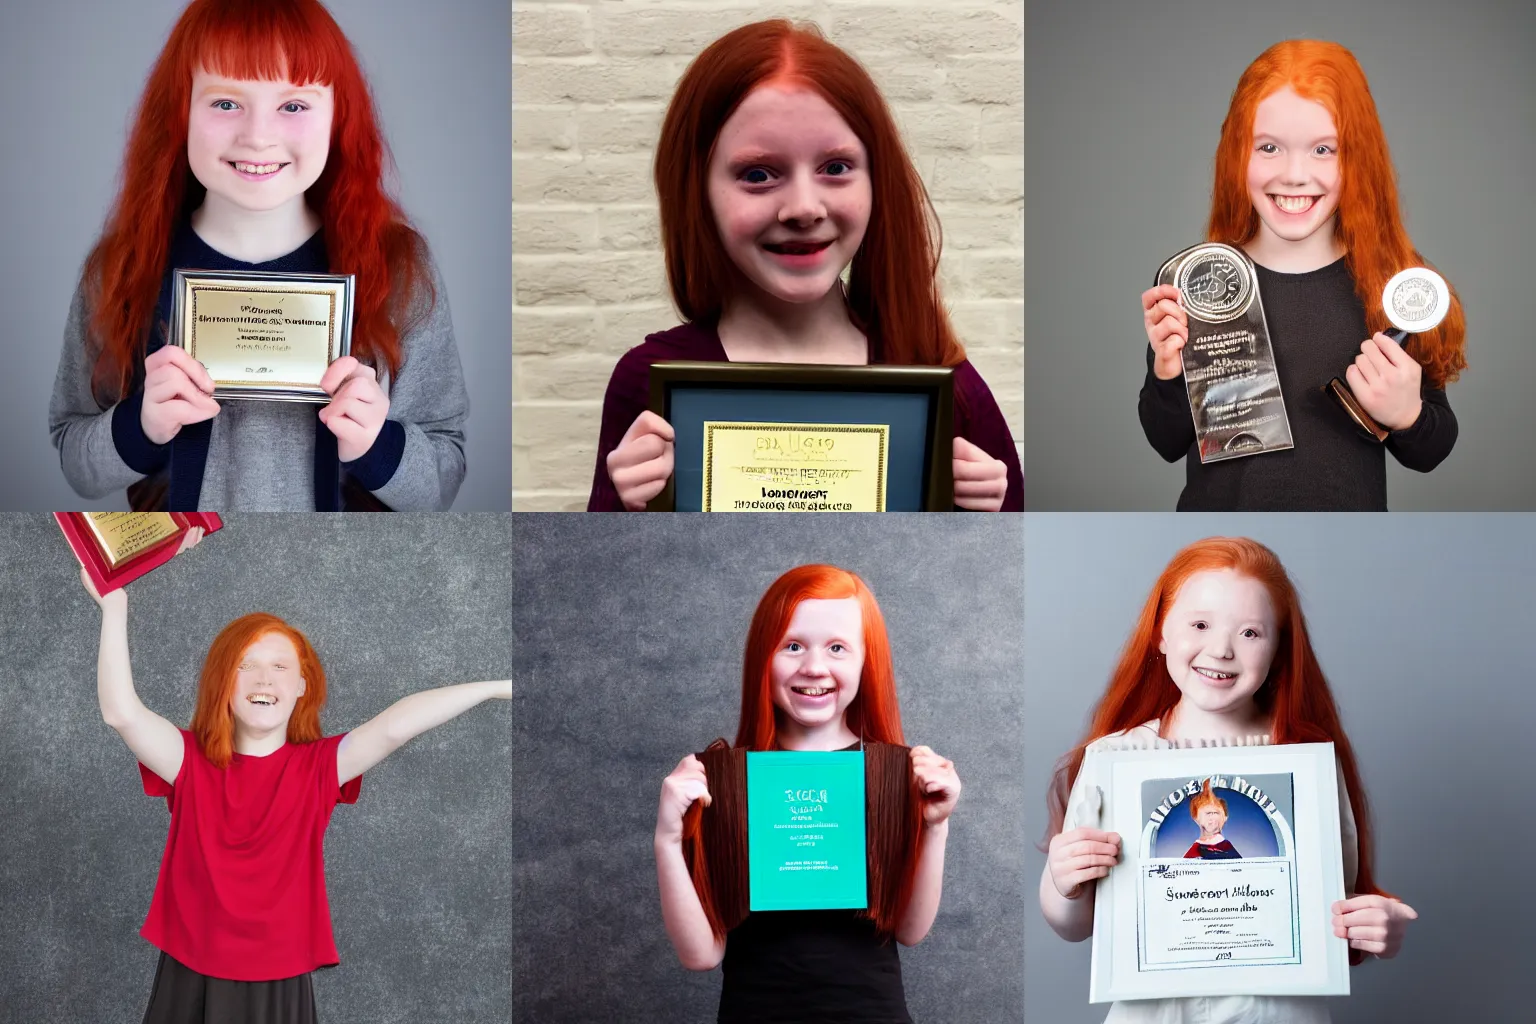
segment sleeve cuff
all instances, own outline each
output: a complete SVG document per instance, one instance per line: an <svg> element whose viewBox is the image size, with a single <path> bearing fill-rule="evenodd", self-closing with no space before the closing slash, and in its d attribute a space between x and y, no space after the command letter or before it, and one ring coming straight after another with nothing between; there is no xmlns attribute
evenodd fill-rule
<svg viewBox="0 0 1536 1024"><path fill-rule="evenodd" d="M387 419L371 448L356 460L342 463L348 474L360 485L367 490L376 491L390 482L402 460L406 443L406 432L402 423Z"/></svg>
<svg viewBox="0 0 1536 1024"><path fill-rule="evenodd" d="M169 460L170 444L157 445L150 441L142 429L141 416L143 393L140 389L118 403L112 414L112 436L118 455L130 469L145 476L154 473L165 467Z"/></svg>

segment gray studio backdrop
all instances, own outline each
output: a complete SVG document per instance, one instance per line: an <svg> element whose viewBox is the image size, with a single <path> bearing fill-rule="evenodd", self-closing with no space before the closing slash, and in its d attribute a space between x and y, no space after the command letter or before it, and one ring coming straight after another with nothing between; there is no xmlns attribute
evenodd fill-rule
<svg viewBox="0 0 1536 1024"><path fill-rule="evenodd" d="M0 771L0 957L0 1019L31 1024L138 1021L144 1013L159 953L138 935L153 893L169 820L164 800L145 797L133 756L100 717L94 678L100 611L81 587L73 558L51 516L0 516ZM202 660L217 631L237 616L260 609L276 613L307 633L327 670L328 700L321 721L328 735L355 727L410 691L510 674L511 516L326 517L310 514L229 516L225 530L129 586L129 634L136 688L147 706L183 728L190 722ZM365 775L359 803L337 807L326 836L327 886L341 966L314 974L320 1019L328 1024L505 1024L510 1014L509 772L510 701L489 701L410 743Z"/></svg>
<svg viewBox="0 0 1536 1024"><path fill-rule="evenodd" d="M1037 515L1027 518L1026 541L1024 751L1027 901L1025 979L1026 1020L1078 1024L1103 1021L1108 1007L1087 1004L1091 942L1070 944L1055 936L1040 914L1037 888L1045 856L1035 847L1045 832L1045 794L1054 760L1078 741L1149 590L1173 553L1190 541L1217 534L1249 535L1274 549L1296 581L1314 644L1357 756L1373 814L1377 880L1418 911L1399 957L1351 969L1352 996L1329 1001L1335 1024L1529 1020L1530 937L1527 924L1536 913L1536 888L1517 865L1536 840L1527 794L1531 776L1528 733L1536 702L1529 685L1529 642L1536 620L1528 595L1536 563L1529 541L1536 517L1445 515Z"/></svg>
<svg viewBox="0 0 1536 1024"><path fill-rule="evenodd" d="M7 361L0 391L0 510L127 507L122 495L87 504L68 487L48 437L47 412L68 310L84 258L98 237L117 191L126 135L149 69L185 4L182 0L59 0L0 5L0 94L17 99L0 110L0 210L0 304ZM458 511L510 511L510 57L510 9L505 0L460 0L446 5L402 0L327 0L327 6L354 46L374 93L378 114L396 163L401 204L428 241L442 273L471 403L466 432L467 473L454 507Z"/></svg>
<svg viewBox="0 0 1536 1024"><path fill-rule="evenodd" d="M739 712L742 649L755 603L775 577L795 565L825 560L861 574L880 602L890 634L906 739L954 759L964 787L950 833L942 908L928 938L900 952L908 1001L915 1020L951 1024L1019 1022L1022 1009L1021 781L1017 771L1020 693L1021 523L1016 517L886 515L847 517L521 517L514 552L519 582L513 622L518 661L513 769L520 784L513 829L516 923L513 963L515 1017L544 1024L621 1020L628 1024L714 1020L721 983L720 972L692 973L679 966L661 923L652 842L661 782L682 757L721 736L733 740Z"/></svg>
<svg viewBox="0 0 1536 1024"><path fill-rule="evenodd" d="M1032 2L1027 6L1026 461L1030 510L1172 510L1184 481L1184 463L1166 464L1145 441L1136 413L1147 345L1138 302L1164 258L1203 237L1212 187L1214 152L1229 99L1243 69L1267 47L1288 38L1311 37L1339 41L1357 54L1371 85L1397 170L1407 228L1417 247L1455 284L1467 308L1469 369L1447 392L1462 429L1453 454L1428 476L1400 468L1388 454L1388 505L1395 510L1536 510L1536 461L1528 436L1528 398L1536 373L1526 297L1530 290L1529 238L1536 232L1536 206L1529 202L1529 169L1536 160L1536 6L1504 0L1357 0L1300 0L1280 5L1253 0L1102 0L1094 3Z"/></svg>

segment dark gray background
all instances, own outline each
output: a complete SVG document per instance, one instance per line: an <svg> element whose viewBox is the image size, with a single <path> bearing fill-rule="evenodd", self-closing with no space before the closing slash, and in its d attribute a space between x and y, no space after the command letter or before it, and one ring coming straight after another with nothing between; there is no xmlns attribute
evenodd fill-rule
<svg viewBox="0 0 1536 1024"><path fill-rule="evenodd" d="M95 678L100 613L79 582L75 560L51 516L0 516L0 778L0 965L0 1019L33 1024L139 1021L147 1001L159 952L137 935L153 893L169 821L164 800L145 797L132 754L100 717ZM147 706L183 728L190 721L201 664L217 631L240 614L265 609L286 619L310 637L326 669L329 698L321 722L329 735L355 727L411 691L510 675L511 516L323 516L301 513L229 516L224 530L129 586L129 634L136 688ZM314 974L320 1018L326 1024L503 1024L510 1012L510 702L491 701L411 742L366 774L359 803L337 807L326 837L327 885L341 966Z"/></svg>
<svg viewBox="0 0 1536 1024"><path fill-rule="evenodd" d="M1298 584L1312 639L1357 756L1373 814L1377 882L1418 910L1399 957L1351 969L1352 996L1329 1001L1335 1024L1437 1021L1513 1021L1529 1018L1529 922L1536 913L1536 890L1521 865L1536 836L1526 794L1531 776L1527 730L1536 705L1529 683L1529 645L1536 617L1528 596L1536 564L1529 542L1536 520L1531 516L1358 515L1029 515L1026 528L1024 752L1027 847L1026 1020L1070 1024L1103 1021L1108 1007L1087 1004L1091 942L1070 944L1057 937L1040 915L1037 888L1044 863L1045 795L1053 762L1078 741L1157 575L1180 547L1204 536L1248 535L1272 547Z"/></svg>
<svg viewBox="0 0 1536 1024"><path fill-rule="evenodd" d="M99 235L118 187L126 135L149 70L186 3L182 0L55 0L49 3L7 2L0 6L0 94L12 99L0 108L0 197L0 303L7 360L0 390L0 510L127 508L123 497L85 504L66 483L47 435L47 412L67 314L84 259ZM403 0L327 0L327 6L354 46L374 93L376 111L398 167L398 195L406 212L428 240L443 276L472 406L466 432L467 473L454 507L459 511L510 511L510 7L504 0L459 0L445 5Z"/></svg>
<svg viewBox="0 0 1536 1024"><path fill-rule="evenodd" d="M1536 232L1536 205L1528 200L1530 168L1536 160L1536 5L1505 0L1351 0L1296 0L1282 5L1251 0L1103 0L1093 3L1033 2L1027 6L1026 227L1026 464L1030 510L1172 510L1184 481L1184 463L1166 464L1146 442L1135 412L1147 342L1137 303L1164 258L1203 238L1212 188L1214 153L1229 100L1241 73L1268 45L1303 36L1337 41L1354 51L1369 79L1397 171L1406 226L1416 245L1458 289L1467 310L1469 371L1447 391L1462 431L1453 455L1428 476L1403 469L1388 455L1388 496L1391 509L1536 510L1536 456L1530 443L1528 401L1536 371L1529 316L1529 240Z"/></svg>
<svg viewBox="0 0 1536 1024"><path fill-rule="evenodd" d="M948 842L942 907L929 937L901 953L908 1003L916 1020L949 1024L1018 1022L1021 1010L1023 797L1018 769L1023 535L1018 517L885 515L819 517L521 516L514 551L519 583L513 626L518 655L513 771L520 782L514 820L516 930L513 962L516 1019L541 1022L689 1022L715 1019L721 974L688 972L678 964L661 922L652 845L661 782L682 758L720 736L733 740L740 708L741 657L750 617L765 588L783 571L806 562L829 561L861 574L879 600L890 634L906 739L954 759L964 787Z"/></svg>

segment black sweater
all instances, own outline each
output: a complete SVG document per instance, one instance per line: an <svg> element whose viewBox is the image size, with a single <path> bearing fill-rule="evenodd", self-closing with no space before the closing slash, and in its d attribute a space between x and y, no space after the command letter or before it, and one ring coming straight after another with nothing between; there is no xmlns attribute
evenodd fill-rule
<svg viewBox="0 0 1536 1024"><path fill-rule="evenodd" d="M1384 446L1367 437L1323 389L1334 376L1342 377L1371 333L1344 258L1328 266L1303 274L1282 274L1257 266L1258 283L1294 443L1293 449L1201 464L1184 376L1160 381L1152 371L1153 351L1147 346L1148 369L1139 400L1140 420L1149 443L1168 462L1186 459L1186 484L1177 506L1180 511L1386 511L1385 448L1408 468L1428 473L1451 452L1459 430L1443 389L1423 387L1421 415L1411 427L1391 432Z"/></svg>

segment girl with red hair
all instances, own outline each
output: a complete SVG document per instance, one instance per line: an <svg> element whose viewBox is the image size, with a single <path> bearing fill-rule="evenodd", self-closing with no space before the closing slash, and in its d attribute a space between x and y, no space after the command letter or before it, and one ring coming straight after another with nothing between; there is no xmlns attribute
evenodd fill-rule
<svg viewBox="0 0 1536 1024"><path fill-rule="evenodd" d="M952 449L956 504L965 509L1023 511L1023 480L1011 434L990 392L965 355L945 312L937 283L939 229L927 195L884 101L865 68L813 28L776 20L742 26L711 44L685 71L666 114L654 162L663 244L672 297L686 323L650 336L620 359L606 391L589 511L640 510L663 489L673 470L673 430L649 409L649 366L664 360L953 366L957 405Z"/></svg>
<svg viewBox="0 0 1536 1024"><path fill-rule="evenodd" d="M1387 510L1384 446L1407 468L1428 473L1450 453L1459 431L1444 390L1465 368L1465 316L1453 289L1449 314L1439 326L1400 345L1381 332L1390 326L1382 307L1382 289L1398 271L1427 264L1404 230L1393 164L1365 75L1351 52L1336 43L1293 39L1268 48L1241 76L1222 127L1207 240L1242 248L1254 261L1295 448L1202 465L1179 355L1188 338L1187 316L1176 286L1160 285L1142 293L1148 369L1138 408L1148 442L1169 462L1186 459L1186 484L1178 503L1179 510ZM1378 424L1390 430L1384 445L1365 435L1322 389L1341 370L1358 401Z"/></svg>
<svg viewBox="0 0 1536 1024"><path fill-rule="evenodd" d="M50 412L50 429L66 477L77 493L92 500L126 487L134 509L332 511L348 508L436 511L449 508L465 473L463 429L468 403L445 294L425 243L384 188L388 155L363 73L345 36L319 0L193 0L178 20L146 83L124 157L122 186L101 237L88 257L69 317ZM343 273L356 275L352 354L333 361L319 383L330 399L317 413L308 402L215 401L208 370L169 340L172 271L177 268L246 272Z"/></svg>
<svg viewBox="0 0 1536 1024"><path fill-rule="evenodd" d="M1368 953L1387 959L1397 954L1414 910L1376 886L1367 802L1354 754L1312 646L1294 585L1274 552L1248 538L1207 538L1182 549L1166 567L1151 591L1082 741L1059 762L1048 795L1050 849L1039 887L1042 912L1054 930L1069 941L1082 941L1093 934L1095 880L1106 876L1119 859L1121 836L1098 829L1094 797L1078 783L1084 757L1090 746L1132 740L1217 741L1266 736L1274 743L1332 742L1337 760L1346 899L1331 907L1334 935L1348 941L1356 964ZM1140 1000L1114 1004L1105 1024L1206 1022L1216 1024L1325 1024L1330 1017L1323 999L1262 996Z"/></svg>
<svg viewBox="0 0 1536 1024"><path fill-rule="evenodd" d="M919 745L910 752L912 781L922 795L915 856L890 916L874 911L781 911L752 913L727 933L707 883L701 884L700 812L712 801L702 762L689 754L663 782L654 840L664 924L681 963L690 970L710 970L723 962L724 975L718 1019L722 1022L833 1020L846 1022L909 1021L895 942L912 946L928 935L940 902L949 817L962 790L952 762ZM742 703L735 745L749 750L856 751L864 741L901 745L903 740L889 644L880 610L866 584L855 574L829 565L807 565L785 572L764 594L751 621L743 661Z"/></svg>
<svg viewBox="0 0 1536 1024"><path fill-rule="evenodd" d="M191 725L183 730L145 707L134 689L129 657L126 591L98 595L82 570L82 581L102 610L97 690L103 717L137 758L146 795L166 797L172 817L155 890L141 935L162 951L143 1024L313 1024L317 1017L309 972L339 963L326 894L322 841L335 805L357 802L362 774L411 739L490 698L511 698L510 681L474 682L413 693L348 733L324 737L319 720L327 685L318 656L303 634L274 615L256 612L234 620L217 635L204 663ZM193 530L185 545L197 544L202 530Z"/></svg>

